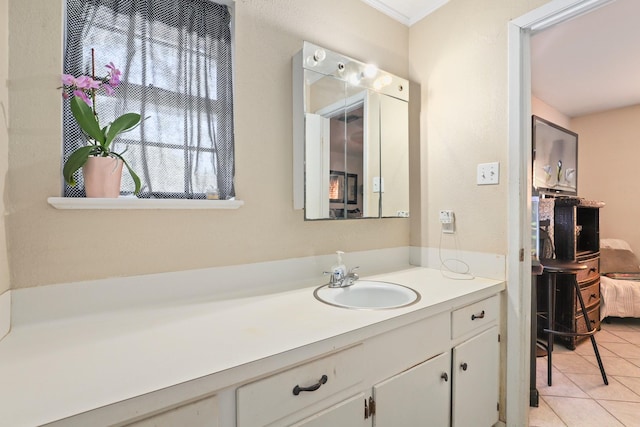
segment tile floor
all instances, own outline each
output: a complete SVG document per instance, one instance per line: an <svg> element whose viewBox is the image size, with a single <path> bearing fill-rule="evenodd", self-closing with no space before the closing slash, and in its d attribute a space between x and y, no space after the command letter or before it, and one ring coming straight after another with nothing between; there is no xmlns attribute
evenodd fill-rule
<svg viewBox="0 0 640 427"><path fill-rule="evenodd" d="M588 339L581 342L574 351L568 350L562 344L554 345L552 375L553 384L550 388L546 382L547 374L546 357L538 357L537 362L537 386L540 396L539 408L530 408L529 427L548 427L563 426L589 427L640 426L640 319L620 318L611 318L610 323L602 322L602 328L595 336L609 382L608 386L604 385L591 344Z"/></svg>

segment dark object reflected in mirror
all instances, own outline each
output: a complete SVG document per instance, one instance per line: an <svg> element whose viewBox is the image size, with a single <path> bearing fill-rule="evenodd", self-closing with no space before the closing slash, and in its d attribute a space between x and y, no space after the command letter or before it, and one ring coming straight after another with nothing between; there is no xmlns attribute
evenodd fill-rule
<svg viewBox="0 0 640 427"><path fill-rule="evenodd" d="M344 203L345 177L345 172L333 171L333 169L330 173L329 181L330 179L329 188L329 199L330 203Z"/></svg>
<svg viewBox="0 0 640 427"><path fill-rule="evenodd" d="M329 178L329 197L330 203L337 203L358 204L358 174L346 173L343 171L337 171L331 170Z"/></svg>

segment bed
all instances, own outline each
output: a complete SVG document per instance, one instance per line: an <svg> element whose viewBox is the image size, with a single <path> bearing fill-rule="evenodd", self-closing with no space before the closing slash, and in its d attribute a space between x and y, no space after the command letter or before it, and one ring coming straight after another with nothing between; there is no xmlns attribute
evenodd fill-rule
<svg viewBox="0 0 640 427"><path fill-rule="evenodd" d="M600 314L601 319L611 316L618 317L629 317L640 318L640 262L626 241L619 239L601 239L600 244L601 300Z"/></svg>

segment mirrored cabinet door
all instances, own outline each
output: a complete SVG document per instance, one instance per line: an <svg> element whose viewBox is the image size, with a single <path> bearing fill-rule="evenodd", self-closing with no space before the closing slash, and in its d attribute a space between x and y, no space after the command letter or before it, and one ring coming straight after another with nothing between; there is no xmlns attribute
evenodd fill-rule
<svg viewBox="0 0 640 427"><path fill-rule="evenodd" d="M303 49L294 59L294 207L304 209L306 220L405 217L409 215L408 163L408 82L371 66L306 42ZM304 203L299 202L303 193Z"/></svg>
<svg viewBox="0 0 640 427"><path fill-rule="evenodd" d="M330 169L333 147L344 142L344 129L339 129L345 120L346 112L346 85L344 81L309 70L304 70L304 98L305 112L304 116L305 144L304 153L305 205L305 219L323 219L330 218L330 199L332 195L337 197L336 191L337 184L331 182Z"/></svg>
<svg viewBox="0 0 640 427"><path fill-rule="evenodd" d="M382 95L380 106L380 132L381 162L380 173L381 179L384 184L384 190L382 194L381 217L404 217L409 216L409 204L408 135L408 103L393 97Z"/></svg>

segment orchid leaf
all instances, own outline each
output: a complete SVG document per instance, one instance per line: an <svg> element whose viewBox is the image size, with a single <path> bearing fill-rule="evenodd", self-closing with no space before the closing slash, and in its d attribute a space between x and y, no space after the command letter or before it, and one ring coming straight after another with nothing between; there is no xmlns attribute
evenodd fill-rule
<svg viewBox="0 0 640 427"><path fill-rule="evenodd" d="M101 144L105 144L105 135L101 130L93 111L81 98L76 96L72 98L70 102L71 110L77 122L83 131L90 137L97 141Z"/></svg>
<svg viewBox="0 0 640 427"><path fill-rule="evenodd" d="M116 136L121 133L129 130L135 126L139 123L141 118L140 114L134 113L126 113L119 117L110 125L105 133L106 138L104 144L107 149L111 143Z"/></svg>
<svg viewBox="0 0 640 427"><path fill-rule="evenodd" d="M126 161L121 155L116 153L111 154L121 159L128 170L134 182L135 186L134 194L138 194L141 188L141 181L137 174L135 173Z"/></svg>
<svg viewBox="0 0 640 427"><path fill-rule="evenodd" d="M89 156L93 154L93 153L97 146L90 145L88 146L84 146L77 149L72 153L66 162L63 168L63 176L65 180L69 185L74 186L77 184L73 176L76 171L82 167L86 163Z"/></svg>

